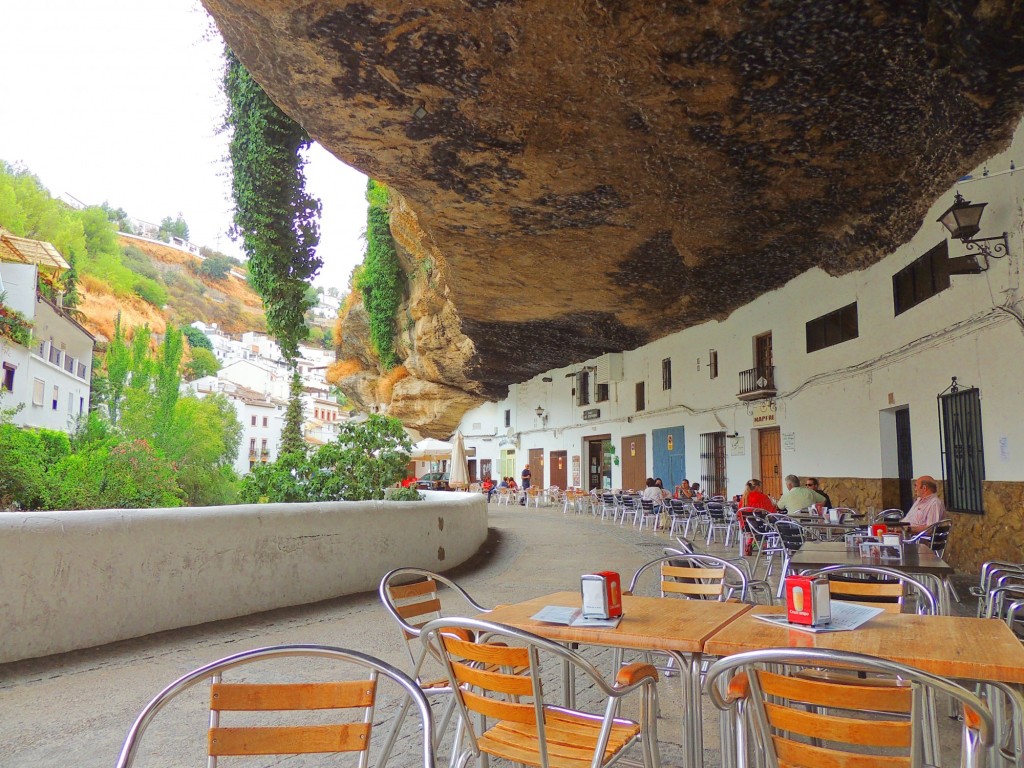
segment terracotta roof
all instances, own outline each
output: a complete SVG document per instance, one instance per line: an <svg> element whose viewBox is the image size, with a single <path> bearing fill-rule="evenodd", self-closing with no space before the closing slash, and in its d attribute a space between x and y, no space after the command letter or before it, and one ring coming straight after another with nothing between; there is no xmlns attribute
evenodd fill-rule
<svg viewBox="0 0 1024 768"><path fill-rule="evenodd" d="M40 267L65 271L69 270L70 266L52 244L47 242L18 237L5 230L0 230L0 242L4 247L0 248L0 259L8 261L17 261L36 265Z"/></svg>

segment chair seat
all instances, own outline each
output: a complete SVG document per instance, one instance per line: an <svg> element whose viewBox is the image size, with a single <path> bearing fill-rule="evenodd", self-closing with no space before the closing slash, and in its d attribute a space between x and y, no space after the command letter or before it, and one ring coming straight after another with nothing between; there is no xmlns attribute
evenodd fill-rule
<svg viewBox="0 0 1024 768"><path fill-rule="evenodd" d="M546 709L546 734L551 768L589 768L597 742L602 723L601 718L586 718L569 713ZM488 730L479 740L479 749L493 756L504 758L515 763L540 767L537 730L535 726L511 721L500 721ZM613 724L604 757L604 764L608 762L640 734L640 726L632 721L617 719Z"/></svg>

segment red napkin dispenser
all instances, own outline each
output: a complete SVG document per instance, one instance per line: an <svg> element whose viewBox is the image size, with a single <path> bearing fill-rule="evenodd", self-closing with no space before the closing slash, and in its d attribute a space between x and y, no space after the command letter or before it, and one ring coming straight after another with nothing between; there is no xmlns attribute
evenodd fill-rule
<svg viewBox="0 0 1024 768"><path fill-rule="evenodd" d="M801 576L788 576L785 580L785 589L788 621L792 623L816 626L831 623L830 607L830 595L828 579L823 577L813 578Z"/></svg>
<svg viewBox="0 0 1024 768"><path fill-rule="evenodd" d="M618 572L610 571L604 571L592 574L586 574L581 577L582 609L584 618L594 618L607 619L616 618L622 615L622 598L620 576Z"/></svg>
<svg viewBox="0 0 1024 768"><path fill-rule="evenodd" d="M869 532L871 536L876 537L880 540L883 535L888 532L888 527L884 524L874 524L869 527Z"/></svg>

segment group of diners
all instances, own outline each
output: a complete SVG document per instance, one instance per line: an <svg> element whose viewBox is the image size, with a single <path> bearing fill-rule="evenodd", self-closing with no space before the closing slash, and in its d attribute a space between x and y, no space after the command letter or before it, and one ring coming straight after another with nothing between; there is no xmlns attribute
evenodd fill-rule
<svg viewBox="0 0 1024 768"><path fill-rule="evenodd" d="M816 507L828 509L834 507L831 498L821 487L817 478L809 477L802 483L799 477L793 474L785 476L786 492L776 501L762 491L762 482L755 478L747 481L744 493L739 502L741 508L763 509L767 512L782 512L790 514L800 510ZM945 507L937 493L938 485L933 477L924 475L915 480L915 502L901 522L907 524L911 533L918 533L946 517Z"/></svg>

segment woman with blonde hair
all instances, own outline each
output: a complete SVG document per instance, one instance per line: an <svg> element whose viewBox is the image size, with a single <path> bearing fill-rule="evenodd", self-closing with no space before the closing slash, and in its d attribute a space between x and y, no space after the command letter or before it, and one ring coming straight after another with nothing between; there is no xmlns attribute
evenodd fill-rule
<svg viewBox="0 0 1024 768"><path fill-rule="evenodd" d="M771 498L761 491L761 481L755 478L747 481L744 493L741 500L741 507L755 507L770 512L775 511L775 505Z"/></svg>

